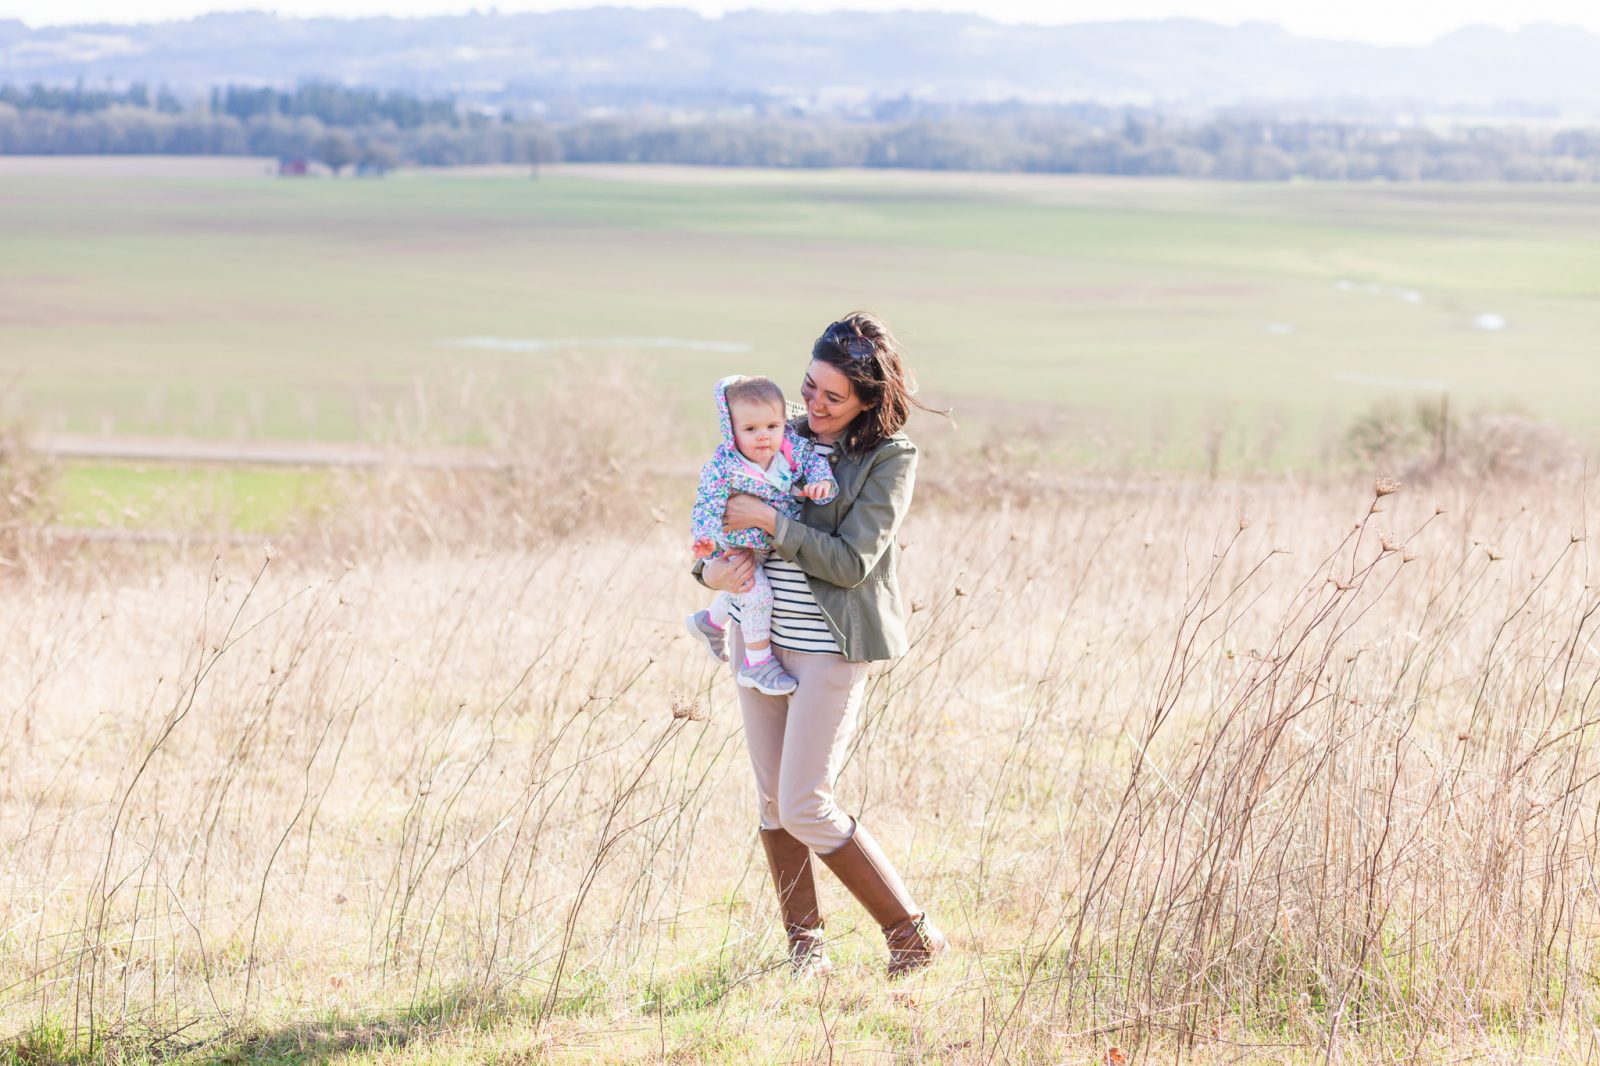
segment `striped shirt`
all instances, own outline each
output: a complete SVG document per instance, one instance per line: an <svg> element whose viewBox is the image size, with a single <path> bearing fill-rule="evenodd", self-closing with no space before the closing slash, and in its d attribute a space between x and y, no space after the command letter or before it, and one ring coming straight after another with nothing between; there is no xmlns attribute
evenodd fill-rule
<svg viewBox="0 0 1600 1066"><path fill-rule="evenodd" d="M842 654L810 589L804 571L774 552L767 557L763 565L767 577L772 586L774 601L772 614L771 639L774 646L787 651ZM831 446L815 444L817 454L827 457L833 450ZM732 607L733 617L737 620L737 607Z"/></svg>

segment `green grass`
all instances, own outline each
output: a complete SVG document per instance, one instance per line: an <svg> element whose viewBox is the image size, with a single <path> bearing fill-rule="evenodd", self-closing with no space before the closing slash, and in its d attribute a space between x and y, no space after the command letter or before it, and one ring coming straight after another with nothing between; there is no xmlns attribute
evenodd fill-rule
<svg viewBox="0 0 1600 1066"><path fill-rule="evenodd" d="M55 514L62 523L75 526L185 530L199 525L245 532L277 532L296 515L331 501L331 483L327 473L291 468L192 466L84 462L67 464L53 483Z"/></svg>
<svg viewBox="0 0 1600 1066"><path fill-rule="evenodd" d="M400 176L384 181L0 176L0 369L43 425L95 431L349 439L363 437L415 380L530 389L595 359L622 358L685 404L723 372L756 371L795 381L812 338L832 316L861 305L881 311L902 332L928 392L993 427L998 413L1109 433L1154 452L1186 448L1210 426L1228 426L1245 450L1275 435L1283 458L1307 462L1335 428L1385 395L1422 393L1442 382L1460 410L1509 401L1583 432L1593 428L1591 356L1600 297L1600 189L1537 186L1243 185L996 175L706 173L667 183L642 170L636 182L566 172L541 178ZM671 337L750 344L749 355L666 348L495 353L440 344L464 336L583 338ZM1480 312L1505 314L1511 327L1494 334L1470 326ZM1338 281L1385 287L1381 293L1339 290Z"/></svg>
<svg viewBox="0 0 1600 1066"><path fill-rule="evenodd" d="M16 1033L0 1046L0 1066L63 1064L135 1066L286 1066L303 1063L469 1066L550 1063L781 1063L870 1060L960 1064L1001 1060L1023 1063L1105 1062L1107 1048L1117 1044L1141 1061L1183 1060L1206 1066L1259 1059L1305 1065L1326 1061L1327 1008L1266 1007L1243 1013L1204 1003L1195 1019L1171 1016L1172 1030L1113 1023L1101 1029L1064 1023L1042 1027L1013 1013L1018 987L1000 973L958 981L937 972L902 985L886 986L874 965L847 961L829 977L794 983L781 967L738 983L707 1002L667 1012L658 1003L629 1006L616 993L599 1003L541 1018L538 1000L512 996L479 1004L446 996L388 1010L295 1010L277 1024L253 1024L237 1031L198 1026L176 1034L137 1026L99 1033L93 1045L85 1028L74 1034L67 1018L53 1018ZM1592 1046L1584 1018L1540 1019L1513 1025L1490 1019L1452 1032L1406 1033L1381 1026L1345 1026L1340 1051L1351 1061L1408 1061L1420 1049L1427 1061L1466 1057L1488 1062L1550 1061ZM1046 984L1034 989L1034 1010L1043 1010L1052 992ZM1199 1022L1192 1041L1180 1035L1184 1021Z"/></svg>

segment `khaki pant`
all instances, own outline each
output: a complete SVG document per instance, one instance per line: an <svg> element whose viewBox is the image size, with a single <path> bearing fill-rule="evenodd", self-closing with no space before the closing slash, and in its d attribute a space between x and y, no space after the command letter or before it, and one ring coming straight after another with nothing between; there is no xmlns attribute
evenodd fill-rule
<svg viewBox="0 0 1600 1066"><path fill-rule="evenodd" d="M852 833L853 820L836 805L832 789L859 718L869 664L846 661L841 655L792 652L773 646L773 652L799 686L790 696L771 696L736 685L757 789L761 828L786 830L813 851L823 855L842 847ZM745 655L738 627L729 626L730 660L736 672Z"/></svg>

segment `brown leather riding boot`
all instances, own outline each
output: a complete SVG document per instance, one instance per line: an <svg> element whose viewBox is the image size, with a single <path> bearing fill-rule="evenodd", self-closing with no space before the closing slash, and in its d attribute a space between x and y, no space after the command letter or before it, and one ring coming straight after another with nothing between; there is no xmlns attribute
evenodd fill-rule
<svg viewBox="0 0 1600 1066"><path fill-rule="evenodd" d="M760 833L779 900L782 918L788 939L788 955L793 974L800 975L824 972L832 968L823 947L823 922L819 912L813 866L809 849L784 829L762 829Z"/></svg>
<svg viewBox="0 0 1600 1066"><path fill-rule="evenodd" d="M849 839L837 850L819 856L883 930L889 950L888 977L895 978L930 964L947 946L946 938L916 905L894 868L865 829L856 823Z"/></svg>

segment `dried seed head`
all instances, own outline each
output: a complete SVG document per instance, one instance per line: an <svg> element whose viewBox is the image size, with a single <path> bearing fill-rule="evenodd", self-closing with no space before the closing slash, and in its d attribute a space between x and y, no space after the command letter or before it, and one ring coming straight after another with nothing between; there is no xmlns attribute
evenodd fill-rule
<svg viewBox="0 0 1600 1066"><path fill-rule="evenodd" d="M278 552L274 545L269 541L265 541L262 546L264 554L266 560L270 561L276 557Z"/></svg>
<svg viewBox="0 0 1600 1066"><path fill-rule="evenodd" d="M911 612L913 614L925 609L926 605L921 599L913 599L910 604Z"/></svg>
<svg viewBox="0 0 1600 1066"><path fill-rule="evenodd" d="M1241 509L1238 515L1238 529L1241 531L1246 530L1251 524L1251 518Z"/></svg>
<svg viewBox="0 0 1600 1066"><path fill-rule="evenodd" d="M1401 558L1402 564L1414 561L1419 557L1419 552L1408 550L1402 553Z"/></svg>
<svg viewBox="0 0 1600 1066"><path fill-rule="evenodd" d="M1400 545L1393 534L1384 534L1380 536L1380 547L1383 552L1393 552L1399 550Z"/></svg>
<svg viewBox="0 0 1600 1066"><path fill-rule="evenodd" d="M957 597L964 597L968 595L967 589L957 584L954 589L954 595Z"/></svg>
<svg viewBox="0 0 1600 1066"><path fill-rule="evenodd" d="M704 721L708 717L700 700L696 697L678 695L673 697L671 705L671 714L674 719L683 719L691 721Z"/></svg>
<svg viewBox="0 0 1600 1066"><path fill-rule="evenodd" d="M1401 481L1393 477L1380 475L1375 480L1375 496L1382 497L1397 492L1401 486Z"/></svg>
<svg viewBox="0 0 1600 1066"><path fill-rule="evenodd" d="M1441 504L1436 504L1434 514L1439 515L1446 513L1446 508Z"/></svg>
<svg viewBox="0 0 1600 1066"><path fill-rule="evenodd" d="M1492 547L1486 547L1486 552L1490 561L1499 561L1504 558L1503 554L1497 551Z"/></svg>

